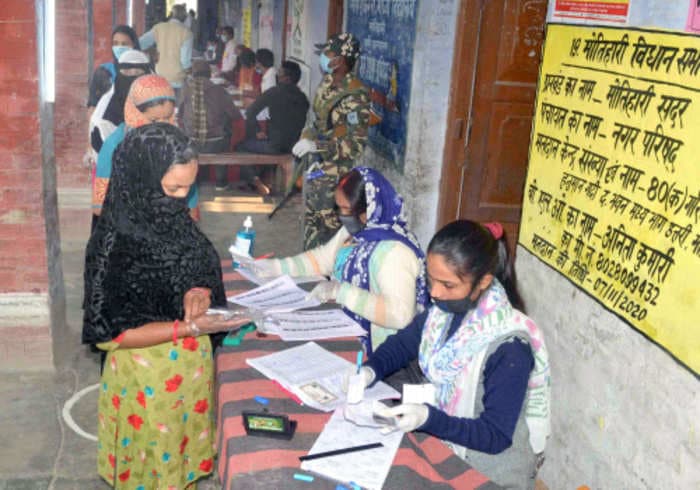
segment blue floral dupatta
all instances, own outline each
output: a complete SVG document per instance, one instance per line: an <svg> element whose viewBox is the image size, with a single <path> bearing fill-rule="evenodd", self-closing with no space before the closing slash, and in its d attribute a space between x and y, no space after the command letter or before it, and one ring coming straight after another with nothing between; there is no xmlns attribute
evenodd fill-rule
<svg viewBox="0 0 700 490"><path fill-rule="evenodd" d="M365 167L355 167L364 180L367 208L367 222L365 227L353 237L355 244L342 269L342 280L366 290L370 288L369 266L370 258L379 242L387 240L399 241L409 247L421 261L421 272L416 281L416 303L425 306L429 300L426 284L425 267L425 257L414 234L407 229L405 216L403 199L384 176L376 170ZM369 333L361 339L368 355L372 351L370 331L370 321L344 308L345 313L355 320Z"/></svg>

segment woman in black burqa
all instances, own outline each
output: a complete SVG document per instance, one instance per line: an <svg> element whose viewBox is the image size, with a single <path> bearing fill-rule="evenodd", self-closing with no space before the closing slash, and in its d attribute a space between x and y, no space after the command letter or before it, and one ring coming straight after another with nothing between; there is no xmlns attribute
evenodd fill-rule
<svg viewBox="0 0 700 490"><path fill-rule="evenodd" d="M210 241L202 234L190 217L185 196L197 176L197 155L188 138L176 127L163 123L155 123L131 130L116 151L112 177L101 218L88 243L86 252L83 342L95 345L108 353L102 376L98 410L98 473L114 487L150 486L153 473L159 475L159 485L183 487L211 472L213 453L212 396L213 372L211 343L207 334L228 329L250 321L246 319L225 321L221 316L205 314L210 305L225 306L226 302L219 257Z"/></svg>

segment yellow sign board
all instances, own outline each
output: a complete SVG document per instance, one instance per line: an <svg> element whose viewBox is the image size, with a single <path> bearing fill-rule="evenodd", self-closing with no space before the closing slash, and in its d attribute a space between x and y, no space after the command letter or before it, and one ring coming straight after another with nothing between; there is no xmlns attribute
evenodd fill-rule
<svg viewBox="0 0 700 490"><path fill-rule="evenodd" d="M700 268L700 37L681 33L646 30L549 24L539 78L519 243L666 350L695 373L700 373Z"/></svg>
<svg viewBox="0 0 700 490"><path fill-rule="evenodd" d="M252 12L251 8L243 8L242 11L243 42L244 45L249 47L252 46Z"/></svg>

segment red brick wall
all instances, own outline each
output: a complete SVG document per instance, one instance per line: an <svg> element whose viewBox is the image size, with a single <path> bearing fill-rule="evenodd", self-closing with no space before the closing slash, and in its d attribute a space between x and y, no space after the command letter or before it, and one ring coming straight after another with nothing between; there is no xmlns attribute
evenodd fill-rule
<svg viewBox="0 0 700 490"><path fill-rule="evenodd" d="M145 0L137 0L133 2L133 20L134 24L133 26L136 31L138 35L142 35L145 30L145 14L146 16Z"/></svg>
<svg viewBox="0 0 700 490"><path fill-rule="evenodd" d="M111 48L111 34L113 29L112 24L112 0L93 0L93 21L94 43L94 65L97 66L101 63L107 62L113 59Z"/></svg>
<svg viewBox="0 0 700 490"><path fill-rule="evenodd" d="M82 166L81 159L87 147L88 140L87 135L88 130L86 107L88 80L87 65L87 13L84 0L61 0L56 3L56 100L54 110L54 124L55 152L59 187L90 189L90 172Z"/></svg>
<svg viewBox="0 0 700 490"><path fill-rule="evenodd" d="M90 190L90 178L88 170L82 166L81 161L87 145L88 123L86 109L86 104L90 74L88 72L87 11L84 0L63 0L56 2L56 24L57 39L56 50L56 72L55 137L56 158L58 173L58 188ZM116 24L126 23L126 0L93 0L93 67L112 60L111 42L113 1L116 8ZM142 35L145 0L134 0L134 18L137 34ZM33 4L27 0L28 5L33 8Z"/></svg>
<svg viewBox="0 0 700 490"><path fill-rule="evenodd" d="M36 31L34 3L23 0L5 0L0 11L0 109L0 193L0 293L15 292L46 292L48 288L48 276L43 209L41 197L42 175L39 128L38 77Z"/></svg>
<svg viewBox="0 0 700 490"><path fill-rule="evenodd" d="M126 0L114 0L115 10L116 15L115 22L116 25L123 24L127 24L126 13Z"/></svg>
<svg viewBox="0 0 700 490"><path fill-rule="evenodd" d="M37 39L34 2L25 0L3 0L0 10L0 304L0 369L52 369L52 346L49 322L48 298L49 284L44 207L42 200L42 154L41 156Z"/></svg>

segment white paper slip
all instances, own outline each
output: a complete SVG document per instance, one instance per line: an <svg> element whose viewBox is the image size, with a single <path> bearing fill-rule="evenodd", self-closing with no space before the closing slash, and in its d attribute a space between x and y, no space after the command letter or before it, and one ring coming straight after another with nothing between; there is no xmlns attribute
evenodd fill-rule
<svg viewBox="0 0 700 490"><path fill-rule="evenodd" d="M436 387L431 383L424 384L403 384L403 391L402 402L407 403L420 404L425 403L433 405L436 405Z"/></svg>
<svg viewBox="0 0 700 490"><path fill-rule="evenodd" d="M269 322L274 324L274 330L284 341L305 340L313 340L367 335L367 333L361 326L341 310L337 309L306 311L298 311L286 313L275 313L270 315ZM266 318L266 328L268 323L268 318Z"/></svg>
<svg viewBox="0 0 700 490"><path fill-rule="evenodd" d="M236 270L239 274L249 281L259 285L265 284L272 281L277 277L262 278L257 275L251 270L244 266L239 266Z"/></svg>
<svg viewBox="0 0 700 490"><path fill-rule="evenodd" d="M248 358L246 362L269 378L278 381L281 385L295 394L307 405L326 412L331 411L345 404L346 394L342 391L343 377L352 368L354 364L312 342L256 358ZM399 393L384 382L378 382L371 388L365 390L364 400L377 400L391 398L399 398Z"/></svg>
<svg viewBox="0 0 700 490"><path fill-rule="evenodd" d="M309 454L318 453L355 446L381 442L383 447L305 461L301 463L301 469L319 474L334 480L344 482L353 481L363 488L380 490L386 479L403 436L403 432L397 431L384 435L376 428L360 427L344 419L342 409L338 409L332 416L310 450Z"/></svg>
<svg viewBox="0 0 700 490"><path fill-rule="evenodd" d="M247 267L245 266L241 266L235 270L246 279L258 285L265 284L274 280L281 276L267 277L261 277L256 274ZM292 279L297 285L301 284L326 280L325 277L318 275L313 275L311 276L302 276L292 277Z"/></svg>
<svg viewBox="0 0 700 490"><path fill-rule="evenodd" d="M298 287L290 277L285 275L258 287L240 294L229 297L228 301L253 309L261 310L267 313L273 312L286 312L320 305L320 301L309 297L307 292Z"/></svg>

